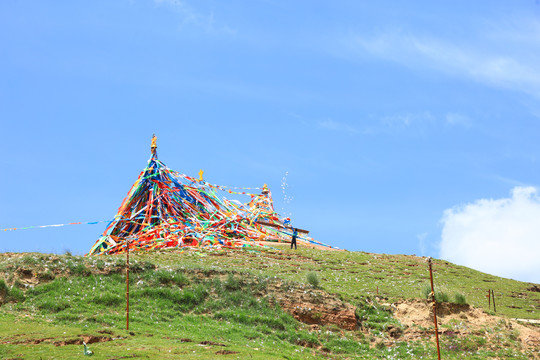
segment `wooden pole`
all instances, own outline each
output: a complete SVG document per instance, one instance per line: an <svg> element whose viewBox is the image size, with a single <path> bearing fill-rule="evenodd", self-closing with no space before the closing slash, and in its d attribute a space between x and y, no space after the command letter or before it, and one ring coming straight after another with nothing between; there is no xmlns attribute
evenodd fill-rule
<svg viewBox="0 0 540 360"><path fill-rule="evenodd" d="M430 275L431 289L431 293L430 295L432 299L433 314L434 318L435 334L436 338L437 350L438 360L441 360L439 343L438 330L436 311L436 300L435 298L434 287L432 269L432 258L430 257L429 256L428 261Z"/></svg>
<svg viewBox="0 0 540 360"><path fill-rule="evenodd" d="M126 250L126 330L129 330L129 237L127 237L126 240L127 249Z"/></svg>
<svg viewBox="0 0 540 360"><path fill-rule="evenodd" d="M275 224L270 222L259 220L255 222L258 224L278 228L284 228L292 230L292 227L279 224ZM299 229L301 228L296 228L297 232L300 233L309 234L309 230Z"/></svg>
<svg viewBox="0 0 540 360"><path fill-rule="evenodd" d="M496 312L496 308L495 297L493 289L491 291L492 295L494 308L494 312Z"/></svg>
<svg viewBox="0 0 540 360"><path fill-rule="evenodd" d="M487 294L488 300L488 310L490 310L491 302L491 291L492 290L488 289L488 296Z"/></svg>

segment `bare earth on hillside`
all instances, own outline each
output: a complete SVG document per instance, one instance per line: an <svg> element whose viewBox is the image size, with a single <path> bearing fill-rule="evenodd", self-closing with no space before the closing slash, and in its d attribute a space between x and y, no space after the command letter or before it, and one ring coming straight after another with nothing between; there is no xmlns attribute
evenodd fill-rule
<svg viewBox="0 0 540 360"><path fill-rule="evenodd" d="M294 288L286 289L283 283L279 282L269 286L281 308L290 314L299 321L311 325L314 329L319 325L326 325L333 324L343 329L350 330L356 330L358 326L358 322L355 312L355 307L324 291L310 288Z"/></svg>
<svg viewBox="0 0 540 360"><path fill-rule="evenodd" d="M524 349L537 350L540 352L540 330L537 326L522 324L516 321L500 317L487 314L483 310L472 307L468 305L461 305L449 303L438 304L437 312L437 316L439 331L443 336L451 333L452 336L460 336L479 335L483 336L490 342L494 342L498 341L490 330L497 327L501 327L510 330L515 330ZM430 328L431 334L433 330L433 317L432 306L425 301L413 300L407 300L390 305L395 316L406 328L403 335L407 340L415 340L426 336L426 331L421 330L424 328Z"/></svg>

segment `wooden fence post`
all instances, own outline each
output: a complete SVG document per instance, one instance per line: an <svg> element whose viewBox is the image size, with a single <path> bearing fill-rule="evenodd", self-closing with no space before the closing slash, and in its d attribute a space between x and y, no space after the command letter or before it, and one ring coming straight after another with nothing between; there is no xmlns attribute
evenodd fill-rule
<svg viewBox="0 0 540 360"><path fill-rule="evenodd" d="M438 360L441 360L438 332L437 318L436 313L437 308L436 305L436 300L435 298L434 287L432 269L432 258L428 256L427 262L428 260L430 276L431 289L431 293L430 295L432 299L432 303L434 320L435 330L437 349Z"/></svg>
<svg viewBox="0 0 540 360"><path fill-rule="evenodd" d="M129 330L129 266L130 268L129 261L129 237L127 237L126 240L126 247L127 245L126 254L126 330Z"/></svg>

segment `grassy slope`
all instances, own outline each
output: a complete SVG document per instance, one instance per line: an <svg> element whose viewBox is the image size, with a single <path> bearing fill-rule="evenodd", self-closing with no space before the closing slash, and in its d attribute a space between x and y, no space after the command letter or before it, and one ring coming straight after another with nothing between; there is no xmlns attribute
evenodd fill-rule
<svg viewBox="0 0 540 360"><path fill-rule="evenodd" d="M422 297L422 289L428 280L427 266L421 257L371 254L359 252L331 252L303 249L296 251L284 250L280 253L235 251L225 252L203 251L169 252L133 255L135 273L132 277L131 335L125 331L124 276L121 272L123 257L86 258L36 254L21 256L0 255L0 279L4 278L10 287L11 301L0 308L0 339L9 339L0 344L0 357L47 358L69 358L83 351L80 345L54 346L54 342L76 339L85 334L104 336L97 332L106 328L116 340L91 345L97 359L106 359L127 357L176 358L180 355L191 358L214 358L218 356L233 358L359 358L431 358L435 352L431 342L394 342L391 347L374 345L389 340L383 329L395 321L384 310L359 306L357 312L366 322L364 330L345 332L333 327L324 327L318 331L313 331L272 305L268 296L261 296L272 277L285 279L294 287L304 288L307 272L317 272L323 289L357 305L362 304L366 296L374 295L379 287L379 294L393 300ZM495 289L498 316L539 319L540 293L528 291L530 284L499 278L435 259L435 286L452 296L456 292L464 294L471 305L487 308L486 290ZM510 340L509 345L493 350L476 349L473 345L448 354L444 358L461 358L466 351L469 358L518 357ZM41 278L41 283L21 294L16 289ZM228 346L200 345L202 341L214 341ZM234 351L238 354L215 355L220 350ZM31 340L46 340L38 344L23 344Z"/></svg>
<svg viewBox="0 0 540 360"><path fill-rule="evenodd" d="M166 265L198 266L240 270L273 276L300 282L305 282L307 271L317 271L322 279L322 285L327 291L339 294L349 301L368 295L375 295L378 287L380 295L393 299L406 298L417 298L421 296L423 286L429 282L429 275L424 258L414 256L377 254L358 252L332 252L304 249L297 252L284 251L283 256L261 253L252 253L239 251L221 256L186 256L180 260L170 255L142 255L141 259L150 259ZM502 278L487 274L465 267L434 259L434 280L436 289L443 290L451 296L456 292L464 294L471 305L487 309L488 303L486 297L487 289L494 289L498 306L496 314L510 317L540 319L540 293L528 291L532 284Z"/></svg>

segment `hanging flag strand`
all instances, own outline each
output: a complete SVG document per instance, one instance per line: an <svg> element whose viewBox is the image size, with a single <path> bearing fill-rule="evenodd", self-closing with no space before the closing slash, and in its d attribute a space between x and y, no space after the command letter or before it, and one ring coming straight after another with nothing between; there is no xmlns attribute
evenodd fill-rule
<svg viewBox="0 0 540 360"><path fill-rule="evenodd" d="M64 226L73 225L88 225L86 224L94 225L96 224L109 222L111 220L100 220L102 221L84 222L74 222L62 224L40 225L35 226L19 227L0 229L0 231L9 231L22 230L38 228L62 227Z"/></svg>

